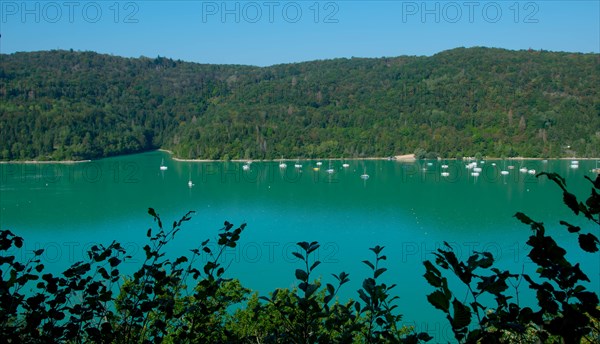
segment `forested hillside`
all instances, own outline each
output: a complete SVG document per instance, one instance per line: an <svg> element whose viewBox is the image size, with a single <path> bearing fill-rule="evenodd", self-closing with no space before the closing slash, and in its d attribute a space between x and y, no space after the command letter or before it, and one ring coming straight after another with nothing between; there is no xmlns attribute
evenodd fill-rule
<svg viewBox="0 0 600 344"><path fill-rule="evenodd" d="M486 48L457 48L428 57L364 58L339 59L263 67L197 64L162 58L124 58L88 52L54 51L0 55L0 160L32 159L51 160L96 158L161 148L172 150L179 157L221 159L246 158L281 158L392 156L417 150L429 152L428 156L457 157L479 154L496 157L525 156L533 157L600 156L600 56L596 54L559 53L540 51L514 51Z"/></svg>

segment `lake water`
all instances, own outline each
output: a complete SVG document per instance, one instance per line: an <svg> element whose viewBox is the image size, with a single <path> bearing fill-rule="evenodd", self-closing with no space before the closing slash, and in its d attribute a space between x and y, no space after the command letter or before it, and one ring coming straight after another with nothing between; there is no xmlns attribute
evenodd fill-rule
<svg viewBox="0 0 600 344"><path fill-rule="evenodd" d="M349 167L343 169L341 161L324 161L319 171L313 171L317 161L301 161L302 169L294 168L295 161L287 161L288 168L281 170L278 162L254 162L247 171L237 162L177 162L161 151L78 164L0 164L0 227L25 237L25 249L19 253L24 260L36 249L45 248L43 259L50 270L58 271L81 259L89 245L119 240L135 257L125 265L133 269L140 264L148 227L156 228L146 209L153 206L166 224L178 219L190 209L197 212L166 250L172 256L185 254L208 238L215 238L225 219L237 225L244 222L248 225L237 248L225 254L226 263L232 262L226 275L239 278L245 286L265 294L279 287L295 286L294 271L301 264L292 256L297 241L317 241L322 245L316 254L323 264L315 271L325 283L334 282L331 273L350 272L351 283L342 289L342 298L358 298L356 291L370 270L360 261L374 257L368 247L383 245L386 256L384 281L397 284L398 305L406 323L434 335L437 341L453 341L452 332L442 314L427 303L426 294L432 291L423 278L423 260L432 258L431 252L447 241L464 260L474 251L491 251L501 267L516 273L532 270L525 241L531 231L512 216L519 210L545 223L574 260L582 261L583 268L592 281L588 288L600 293L600 255L583 254L577 247L576 238L557 224L563 219L592 228L590 224L576 218L562 203L560 189L547 179L519 172L520 167L559 173L567 179L568 187L583 200L589 195L590 184L584 179L596 165L596 161L580 161L577 169L570 168L570 161L486 161L477 166L482 169L478 177L472 176L464 161L439 161L407 163L380 160L364 161L348 160ZM522 304L532 300L524 282L519 289ZM362 173L369 173L370 179L361 180ZM160 171L162 160L169 169ZM504 169L511 173L505 176L499 173ZM448 178L440 176L443 171L449 172ZM325 172L331 166L336 173ZM195 186L187 186L190 178Z"/></svg>

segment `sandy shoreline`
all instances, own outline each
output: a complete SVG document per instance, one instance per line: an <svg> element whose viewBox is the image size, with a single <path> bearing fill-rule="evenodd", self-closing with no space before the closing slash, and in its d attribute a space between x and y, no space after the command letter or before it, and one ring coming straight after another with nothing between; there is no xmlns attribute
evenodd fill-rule
<svg viewBox="0 0 600 344"><path fill-rule="evenodd" d="M388 160L402 162L413 162L417 161L414 154L405 154L386 157L343 158L294 158L272 159L231 159L230 162L246 162L250 161L259 162L270 162L283 161L287 162L300 161L313 161L317 160L322 161L331 161L374 160ZM510 161L545 160L600 160L600 157L596 158L572 157L552 158L513 157L504 159L495 157L485 157L481 160L494 160L499 161L506 160ZM0 161L0 164L76 164L93 162L91 160L67 160L59 161L15 160L9 161ZM157 151L165 152L169 154L172 160L180 162L192 162L196 163L217 162L222 162L225 160L203 159L188 159L176 157L173 152L165 149L158 149ZM463 157L463 161L475 160L475 157ZM445 161L457 160L454 158L440 158L436 160L447 160Z"/></svg>
<svg viewBox="0 0 600 344"><path fill-rule="evenodd" d="M10 161L0 161L0 164L71 164L88 163L93 161L91 160L75 160L53 161L45 161L27 160L23 161L17 160L12 160Z"/></svg>

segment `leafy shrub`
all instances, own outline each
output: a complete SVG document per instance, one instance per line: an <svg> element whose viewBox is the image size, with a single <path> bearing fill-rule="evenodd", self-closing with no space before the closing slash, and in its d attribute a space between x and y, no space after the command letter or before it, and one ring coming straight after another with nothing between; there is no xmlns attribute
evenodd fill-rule
<svg viewBox="0 0 600 344"><path fill-rule="evenodd" d="M530 226L533 232L526 244L532 248L528 256L538 267L537 272L539 279L535 280L527 274L515 274L492 267L494 262L493 256L488 252L476 252L465 262L460 262L448 244L435 253L435 265L430 261L425 261L425 278L436 290L426 297L432 305L445 313L457 340L464 343L513 341L526 342L531 341L572 343L589 342L598 342L600 312L598 294L588 290L583 283L591 281L578 264L573 264L566 259L566 250L547 234L544 224L533 220L523 213L518 213L514 216L523 223ZM563 202L577 215L582 215L591 222L600 225L600 174L595 181L586 177L592 184L591 194L584 204L567 190L565 180L555 173L540 173L537 177L546 176L563 190ZM536 293L538 308L522 307L505 294L512 279L518 286L521 276ZM582 233L582 228L563 221L559 222L571 233L577 234L580 248L591 254L597 254L600 241L593 233ZM437 267L451 272L466 286L471 300L468 304L460 300L449 288L447 279ZM497 304L485 306L479 302L483 294L492 295ZM475 316L475 328L471 327Z"/></svg>
<svg viewBox="0 0 600 344"><path fill-rule="evenodd" d="M165 257L164 249L194 213L190 211L169 227L164 227L159 215L151 207L148 212L159 228L146 231L150 243L144 247L145 258L140 267L130 276L123 276L118 267L130 257L119 243L92 246L85 261L77 262L59 275L47 274L40 258L44 250L34 250L32 258L22 264L7 252L13 248L22 249L24 240L7 230L0 231L0 335L8 343L87 342L110 343L198 342L207 343L415 343L431 341L430 335L399 326L402 316L396 312L394 286L380 282L387 269L381 265L387 260L380 245L371 248L375 258L363 261L372 274L364 279L357 293L359 299L340 303L337 297L339 290L350 280L347 273L332 274L335 283L325 283L313 276L320 263L312 254L320 247L317 242L298 242L299 252L293 252L303 266L295 270L296 289L276 289L267 296L252 294L236 280L225 277L226 268L221 259L226 249L235 247L246 225L236 227L225 221L214 246L207 240L191 251L191 256L182 256L172 260ZM564 250L546 232L545 226L518 212L515 217L534 231L526 243L532 248L528 256L537 266L538 279L523 273L515 274L495 268L493 256L488 252L476 252L464 262L459 260L448 244L434 253L435 262L425 261L425 279L436 289L426 297L432 305L446 314L457 341L467 343L537 342L600 343L600 308L597 294L584 286L589 279L579 266L568 261ZM600 226L600 176L592 182L591 196L583 203L567 190L565 180L555 173L539 173L556 183L563 190L563 202L575 213ZM589 254L598 254L600 242L597 236L562 220L561 225L578 237L579 247ZM522 307L507 294L510 283L516 290L524 279L536 294L538 308ZM451 271L468 290L470 300L456 297L442 271ZM196 267L201 255L209 257L202 267ZM485 305L486 296L491 296L496 304Z"/></svg>

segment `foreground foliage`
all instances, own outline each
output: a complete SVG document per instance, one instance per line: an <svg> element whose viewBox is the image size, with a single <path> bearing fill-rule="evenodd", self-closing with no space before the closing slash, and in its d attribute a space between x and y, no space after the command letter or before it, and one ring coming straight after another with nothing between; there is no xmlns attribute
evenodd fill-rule
<svg viewBox="0 0 600 344"><path fill-rule="evenodd" d="M573 264L567 260L566 251L549 235L543 223L534 221L523 213L516 213L516 218L523 223L530 226L533 232L526 244L532 248L528 256L537 267L538 280L527 274L515 274L495 268L493 256L488 252L476 252L465 262L460 262L449 245L435 253L435 265L430 261L424 261L426 269L425 278L436 290L427 296L430 303L445 313L457 340L468 343L478 342L493 343L511 338L520 342L535 341L563 343L600 342L600 313L598 293L587 289L585 282L590 282L589 278L581 269L579 263ZM596 225L600 225L600 174L595 181L585 176L592 183L591 194L584 204L567 190L565 180L555 173L540 173L538 177L545 176L557 184L563 191L563 202L577 215L581 215ZM508 294L509 284L517 288L523 278L536 293L538 308L523 307ZM559 221L569 232L577 235L580 248L590 254L598 254L600 242L595 234L582 232L582 228L563 221ZM443 275L439 268L449 271L467 288L470 301L458 296L449 289L448 278ZM483 305L480 300L487 294L492 295L496 305Z"/></svg>
<svg viewBox="0 0 600 344"><path fill-rule="evenodd" d="M172 259L165 256L165 248L194 213L189 212L170 226L164 226L160 217L153 209L148 209L158 228L147 230L149 244L144 247L145 257L140 267L131 275L125 275L118 269L129 257L119 243L94 246L88 251L88 260L76 263L59 275L44 272L45 268L40 259L44 250L33 251L33 257L24 263L17 261L13 250L23 248L23 239L6 230L0 231L0 338L13 343L81 342L120 343L190 342L199 343L415 343L431 341L430 336L399 325L403 317L397 312L393 290L396 285L383 283L380 277L386 272L384 246L371 247L373 258L362 262L371 272L357 292L358 299L341 303L336 296L351 276L344 272L332 275L330 282L313 278L320 263L312 254L320 247L317 242L299 242L295 255L301 265L294 273L298 287L276 289L267 296L252 294L236 280L225 277L228 265L222 259L225 250L235 247L247 225L236 227L226 221L214 241L207 240L191 251L191 255ZM518 212L516 218L529 226L534 231L527 242L531 249L529 256L538 267L537 277L500 270L494 267L494 257L488 252L476 252L464 262L459 261L449 245L434 252L435 262L425 261L425 279L436 289L426 297L432 305L446 314L457 341L464 343L504 343L515 342L596 343L600 341L600 310L597 292L588 290L585 284L589 279L578 264L572 264L566 258L566 251L547 233L544 225ZM600 175L592 184L591 196L583 203L568 191L563 177L550 173L541 173L562 188L564 203L575 213L600 226ZM569 232L577 235L580 248L591 254L598 254L600 243L597 236L565 221L560 222ZM537 293L537 306L523 307L509 295L509 283L517 292L522 279ZM450 279L455 277L468 291L469 301L450 288ZM485 305L486 295L491 295L496 304ZM444 276L444 271L450 271L454 276Z"/></svg>

